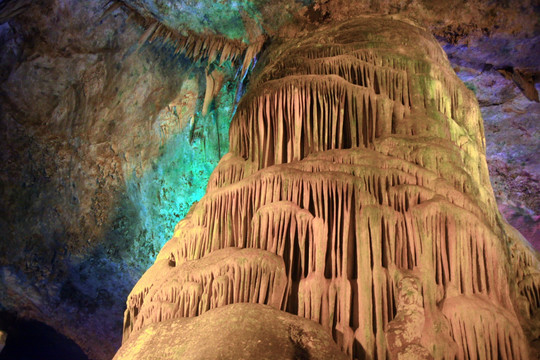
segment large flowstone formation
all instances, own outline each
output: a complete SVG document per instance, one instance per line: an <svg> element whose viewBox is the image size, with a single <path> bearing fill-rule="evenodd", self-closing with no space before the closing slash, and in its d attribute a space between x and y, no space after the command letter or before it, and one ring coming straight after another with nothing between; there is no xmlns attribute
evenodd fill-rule
<svg viewBox="0 0 540 360"><path fill-rule="evenodd" d="M214 171L205 196L176 227L174 235L128 297L124 323L124 343L117 356L118 360L151 354L155 358L220 358L225 352L223 340L228 333L238 358L342 358L328 334L344 354L353 359L529 359L532 354L529 341L539 335L540 275L539 261L517 232L507 225L496 209L486 164L482 119L474 95L458 80L437 42L423 29L402 21L367 17L335 25L327 25L301 37L277 41L266 51L231 124L230 139L231 149ZM193 329L212 328L211 318L220 330L200 339L201 346L193 345ZM234 346L245 332L245 344L265 343L265 347ZM318 322L321 327L311 328L302 317ZM253 328L254 319L264 331Z"/></svg>

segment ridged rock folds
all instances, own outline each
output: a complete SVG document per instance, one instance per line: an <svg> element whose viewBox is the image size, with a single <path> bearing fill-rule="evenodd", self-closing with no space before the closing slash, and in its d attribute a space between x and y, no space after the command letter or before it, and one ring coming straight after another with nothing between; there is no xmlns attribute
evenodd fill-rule
<svg viewBox="0 0 540 360"><path fill-rule="evenodd" d="M529 359L528 336L534 336L540 305L540 274L538 260L520 236L504 222L496 207L485 160L485 144L482 121L475 97L455 76L440 46L421 28L398 20L365 17L335 25L328 25L302 37L276 41L266 51L230 126L230 153L224 156L209 181L206 195L177 226L173 237L162 249L156 261L128 296L124 325L124 345L117 359L134 344L134 332L140 341L144 327L171 324L235 303L256 302L318 322L333 338L343 353L355 359Z"/></svg>

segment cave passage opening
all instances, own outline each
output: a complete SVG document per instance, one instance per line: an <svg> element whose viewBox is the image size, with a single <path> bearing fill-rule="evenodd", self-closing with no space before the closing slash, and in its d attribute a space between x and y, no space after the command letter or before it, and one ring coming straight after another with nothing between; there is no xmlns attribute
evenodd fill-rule
<svg viewBox="0 0 540 360"><path fill-rule="evenodd" d="M58 332L53 328L39 321L23 319L8 312L0 312L0 329L8 334L5 342L5 346L0 353L0 360L88 360L88 358L81 348L72 340Z"/></svg>

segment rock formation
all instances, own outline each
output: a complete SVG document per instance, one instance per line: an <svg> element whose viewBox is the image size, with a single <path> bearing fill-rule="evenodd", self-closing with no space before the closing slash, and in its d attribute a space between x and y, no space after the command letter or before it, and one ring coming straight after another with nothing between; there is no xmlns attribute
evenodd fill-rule
<svg viewBox="0 0 540 360"><path fill-rule="evenodd" d="M442 49L425 30L406 22L387 18L361 17L273 43L264 55L230 126L230 149L211 176L206 194L177 225L173 236L129 295L124 320L124 342L115 359L137 358L149 353L169 359L181 358L188 347L190 359L225 356L224 336L219 330L232 323L229 340L237 358L249 358L265 351L282 351L282 358L314 358L321 351L328 351L326 358L339 358L332 343L303 318L319 323L331 336L343 353L354 359L531 359L533 354L528 342L539 336L540 270L538 260L520 235L503 220L497 209L487 170L482 119L475 97L454 74ZM277 339L273 348L266 340L270 337ZM238 326L245 326L245 336L239 335ZM207 331L217 336L195 337ZM254 327L253 318L268 334ZM264 341L261 348L250 346Z"/></svg>
<svg viewBox="0 0 540 360"><path fill-rule="evenodd" d="M5 345L5 344L7 337L7 333L4 331L0 331L0 352L2 351Z"/></svg>
<svg viewBox="0 0 540 360"><path fill-rule="evenodd" d="M540 250L540 169L538 119L540 104L526 98L515 84L540 86L538 7L534 1L435 0L271 0L182 0L0 0L0 202L4 205L0 213L0 330L9 334L2 356L16 353L12 346L17 343L27 351L28 333L21 323L55 336L57 331L76 342L91 360L110 360L122 342L122 315L126 297L173 232L174 226L205 192L209 175L229 148L228 134L230 121L245 84L250 81L253 56L258 50L262 36L270 41L293 34L312 31L325 23L344 21L362 14L391 14L409 18L432 32L448 55L452 67L478 99L484 122L487 146L486 153L493 190L503 216ZM54 360L69 357L65 348L59 348Z"/></svg>

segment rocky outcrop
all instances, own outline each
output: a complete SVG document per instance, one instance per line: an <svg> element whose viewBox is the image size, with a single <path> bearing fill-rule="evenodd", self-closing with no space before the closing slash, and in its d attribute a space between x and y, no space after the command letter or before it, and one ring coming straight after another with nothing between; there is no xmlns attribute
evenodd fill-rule
<svg viewBox="0 0 540 360"><path fill-rule="evenodd" d="M343 360L348 359L333 342L331 336L319 325L314 322L259 304L241 303L218 308L196 317L178 318L151 324L135 334L116 355L114 359L143 359L148 358L177 360L202 359L255 359L271 360L292 359ZM201 339L211 339L211 341L201 341Z"/></svg>
<svg viewBox="0 0 540 360"><path fill-rule="evenodd" d="M442 49L426 31L412 24L388 18L365 17L325 26L296 38L284 39L267 50L230 126L230 150L212 174L206 194L176 226L174 235L128 297L124 321L124 344L116 357L120 359L136 351L150 351L142 346L155 338L165 348L182 350L178 339L188 335L191 357L203 355L185 330L211 316L220 324L228 319L231 304L257 303L296 315L294 323L301 323L303 317L319 323L350 358L385 359L482 359L487 358L530 359L529 345L539 321L540 263L522 237L506 223L498 212L488 175L482 119L475 97L454 74ZM260 333L248 332L227 344L233 347L265 340ZM220 338L200 338L200 344L220 349ZM266 322L261 306L260 322Z"/></svg>

